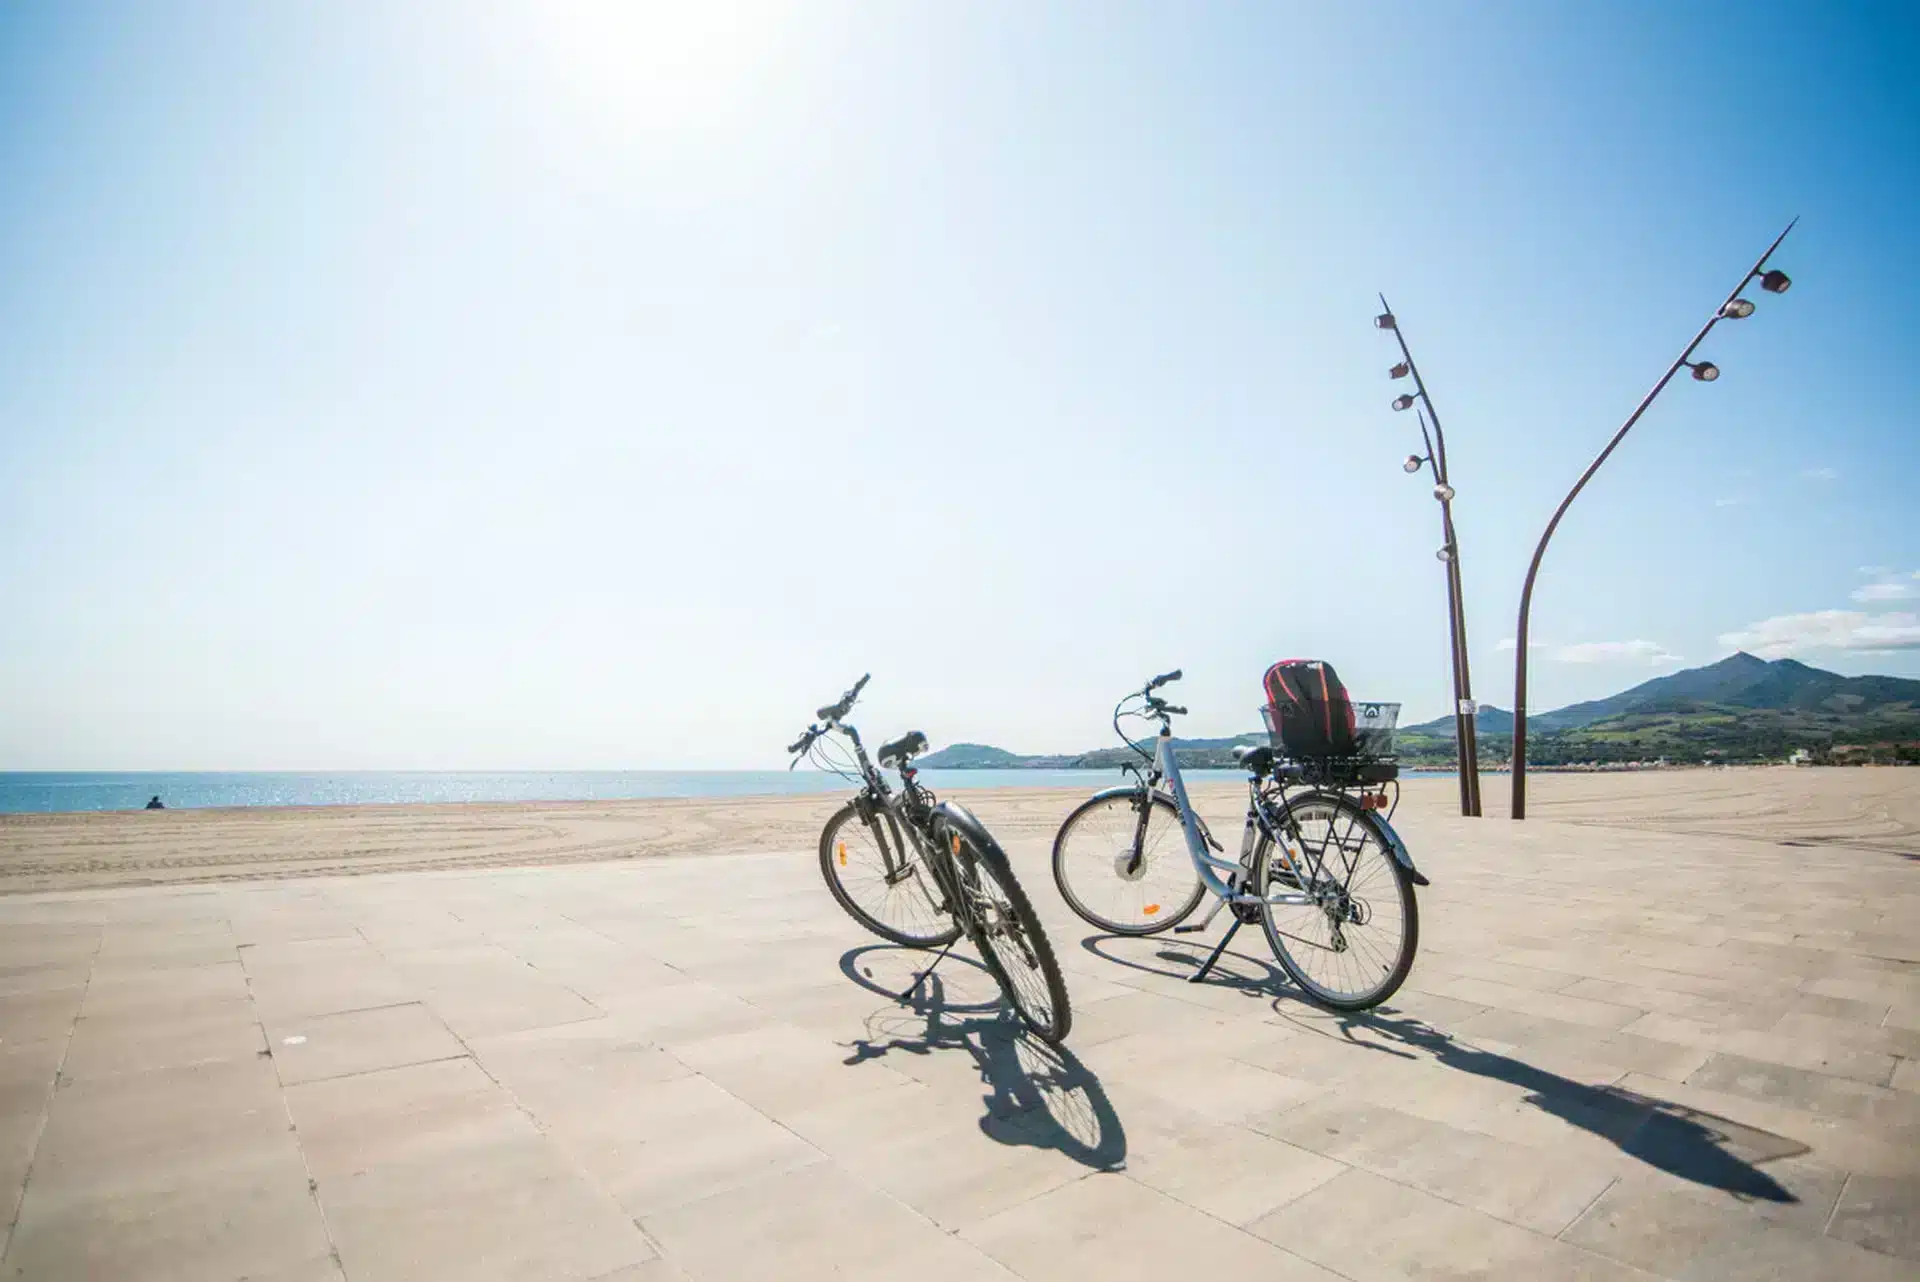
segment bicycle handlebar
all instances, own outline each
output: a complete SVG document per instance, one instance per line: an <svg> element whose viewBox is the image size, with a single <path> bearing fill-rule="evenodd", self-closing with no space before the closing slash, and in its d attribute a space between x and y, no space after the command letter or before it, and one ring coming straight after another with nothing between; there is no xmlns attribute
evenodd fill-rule
<svg viewBox="0 0 1920 1282"><path fill-rule="evenodd" d="M1148 682L1143 693L1150 693L1164 685L1182 679L1183 673L1182 669L1176 669L1155 677Z"/></svg>
<svg viewBox="0 0 1920 1282"><path fill-rule="evenodd" d="M1165 703L1159 703L1159 710L1166 713L1178 715L1188 715L1188 709L1184 707Z"/></svg>
<svg viewBox="0 0 1920 1282"><path fill-rule="evenodd" d="M861 691L870 679L870 674L865 674L846 692L838 703L821 708L816 712L820 720L828 722L838 721L849 712Z"/></svg>

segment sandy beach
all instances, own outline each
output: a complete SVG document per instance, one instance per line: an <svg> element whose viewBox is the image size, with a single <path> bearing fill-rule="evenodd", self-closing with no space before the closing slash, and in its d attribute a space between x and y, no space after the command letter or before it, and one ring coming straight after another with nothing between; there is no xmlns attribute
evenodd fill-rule
<svg viewBox="0 0 1920 1282"><path fill-rule="evenodd" d="M733 852L810 851L826 818L845 799L837 795L602 802L192 810L0 816L0 893L403 871L497 868ZM1531 775L1530 802L1537 818L1671 833L1743 837L1920 855L1920 771L1893 769L1798 769L1776 768ZM955 790L1009 844L1046 843L1077 798L1118 778L1091 774L1085 788ZM1456 782L1443 777L1407 780L1396 824L1412 842L1429 823L1458 823ZM1243 791L1236 785L1210 784L1194 792L1217 832L1237 832ZM1482 784L1488 815L1505 815L1507 777L1488 774Z"/></svg>

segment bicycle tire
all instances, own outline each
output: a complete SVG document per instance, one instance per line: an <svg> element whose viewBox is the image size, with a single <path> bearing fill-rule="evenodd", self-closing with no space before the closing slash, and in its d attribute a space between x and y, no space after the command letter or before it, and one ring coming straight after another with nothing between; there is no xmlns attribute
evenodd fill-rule
<svg viewBox="0 0 1920 1282"><path fill-rule="evenodd" d="M1111 813L1116 803L1126 803L1130 823L1146 790L1137 788L1129 792L1103 794L1086 799L1066 817L1056 835L1052 851L1052 871L1057 889L1069 908L1086 923L1113 934L1141 937L1157 934L1177 926L1193 913L1206 895L1206 887L1194 869L1186 847L1176 805L1162 794L1151 794L1149 820L1163 813L1172 822L1170 832L1176 835L1176 845L1170 852L1152 852L1149 869L1136 881L1127 880L1120 862L1129 852L1124 848L1112 852L1112 880L1119 886L1146 887L1136 893L1119 892L1121 901L1135 900L1134 918L1151 916L1151 920L1122 920L1118 915L1097 913L1072 886L1069 865L1082 864L1093 877L1102 877L1096 866L1107 858L1113 832L1106 833L1106 839L1092 838L1094 849L1083 856L1070 851L1069 843L1076 827L1089 827L1102 812ZM1163 867L1176 860L1192 883L1190 891L1179 891L1177 872L1148 885L1154 867ZM1162 916L1168 899L1177 901L1172 913Z"/></svg>
<svg viewBox="0 0 1920 1282"><path fill-rule="evenodd" d="M1285 811L1297 820L1313 821L1316 810L1347 822L1347 833L1360 832L1360 855L1365 858L1371 846L1372 878L1384 869L1399 909L1399 942L1391 962L1383 964L1382 950L1321 946L1301 933L1281 929L1275 905L1263 904L1260 915L1267 940L1282 968L1312 1001L1330 1009L1349 1012L1369 1009L1387 1000L1400 988L1409 974L1418 945L1419 925L1417 898L1407 870L1394 858L1383 833L1375 825L1373 817L1346 796L1336 793L1319 792L1289 799ZM1348 956L1347 974L1381 975L1377 982L1356 991L1337 991L1312 975L1304 956ZM1271 882L1291 891L1300 885L1289 872L1273 868L1273 838L1262 832L1253 860L1253 883L1266 896ZM1333 915L1320 907L1288 906L1287 911L1310 923L1315 912L1332 924ZM1375 919L1371 912L1366 920L1328 934L1342 940L1354 925L1363 930ZM1353 870L1349 869L1347 890L1351 894ZM1344 847L1346 839L1329 837Z"/></svg>
<svg viewBox="0 0 1920 1282"><path fill-rule="evenodd" d="M1023 1024L1042 1040L1057 1045L1070 1033L1072 1017L1065 981L1047 936L1030 900L1012 870L1008 858L991 835L943 825L945 838L960 847L952 852L956 877L966 879L984 871L1000 892L998 908L1009 916L1012 922L982 922L972 901L966 908L968 935ZM1036 1009L1037 993L1022 985L1007 963L1011 960L1018 962L1020 971L1044 985L1044 1009ZM1006 932L1009 923L1019 931L1021 938L1009 942ZM970 868L964 862L970 853L974 865ZM979 887L962 886L966 892Z"/></svg>
<svg viewBox="0 0 1920 1282"><path fill-rule="evenodd" d="M943 947L957 940L962 929L949 911L939 906L944 896L923 866L915 867L910 876L914 884L901 894L902 907L912 908L911 921L921 929L904 929L884 921L859 903L843 881L843 868L851 870L852 852L841 850L840 832L850 820L860 819L876 843L891 841L895 851L908 852L897 823L889 813L877 813L862 819L858 802L848 802L829 819L822 832L819 853L822 875L837 902L856 922L880 938L906 947L924 949ZM929 912L921 914L913 900L904 897L919 894ZM887 885L888 899L898 887Z"/></svg>

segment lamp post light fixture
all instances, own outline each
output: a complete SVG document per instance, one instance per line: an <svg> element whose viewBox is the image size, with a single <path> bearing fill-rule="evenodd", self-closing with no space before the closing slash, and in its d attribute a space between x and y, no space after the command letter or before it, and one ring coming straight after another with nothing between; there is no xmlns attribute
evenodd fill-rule
<svg viewBox="0 0 1920 1282"><path fill-rule="evenodd" d="M1533 590L1546 547L1570 505L1680 369L1687 366L1695 380L1705 383L1716 381L1721 372L1711 361L1692 361L1693 353L1720 320L1749 318L1756 310L1752 301L1739 296L1757 278L1763 291L1783 295L1792 284L1785 272L1765 266L1772 255L1797 223L1797 217L1781 232L1622 424L1602 451L1584 471L1553 514L1537 546L1524 583L1519 609L1516 642L1511 818L1518 820L1525 818L1528 627Z"/></svg>
<svg viewBox="0 0 1920 1282"><path fill-rule="evenodd" d="M1420 405L1418 416L1426 453L1407 455L1402 467L1410 475L1431 467L1435 484L1432 492L1441 507L1444 544L1434 554L1446 567L1448 604L1461 813L1469 817L1482 814L1477 761L1476 706L1473 702L1457 539L1451 512L1455 491L1449 482L1444 437L1440 421L1393 311L1381 295L1382 312L1373 319L1376 328L1394 333L1403 359L1388 370L1390 379L1412 378L1414 391L1397 396L1390 404L1397 413Z"/></svg>

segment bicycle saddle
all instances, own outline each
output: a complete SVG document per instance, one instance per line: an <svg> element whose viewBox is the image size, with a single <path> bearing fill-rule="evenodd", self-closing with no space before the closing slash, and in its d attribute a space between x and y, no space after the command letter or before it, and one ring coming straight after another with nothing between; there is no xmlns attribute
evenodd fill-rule
<svg viewBox="0 0 1920 1282"><path fill-rule="evenodd" d="M1269 746L1239 745L1232 748L1232 755L1235 761L1255 775L1263 776L1271 770L1273 763L1273 751Z"/></svg>
<svg viewBox="0 0 1920 1282"><path fill-rule="evenodd" d="M923 732L911 731L897 739L881 746L877 753L877 761L883 765L902 763L926 749L928 741Z"/></svg>

